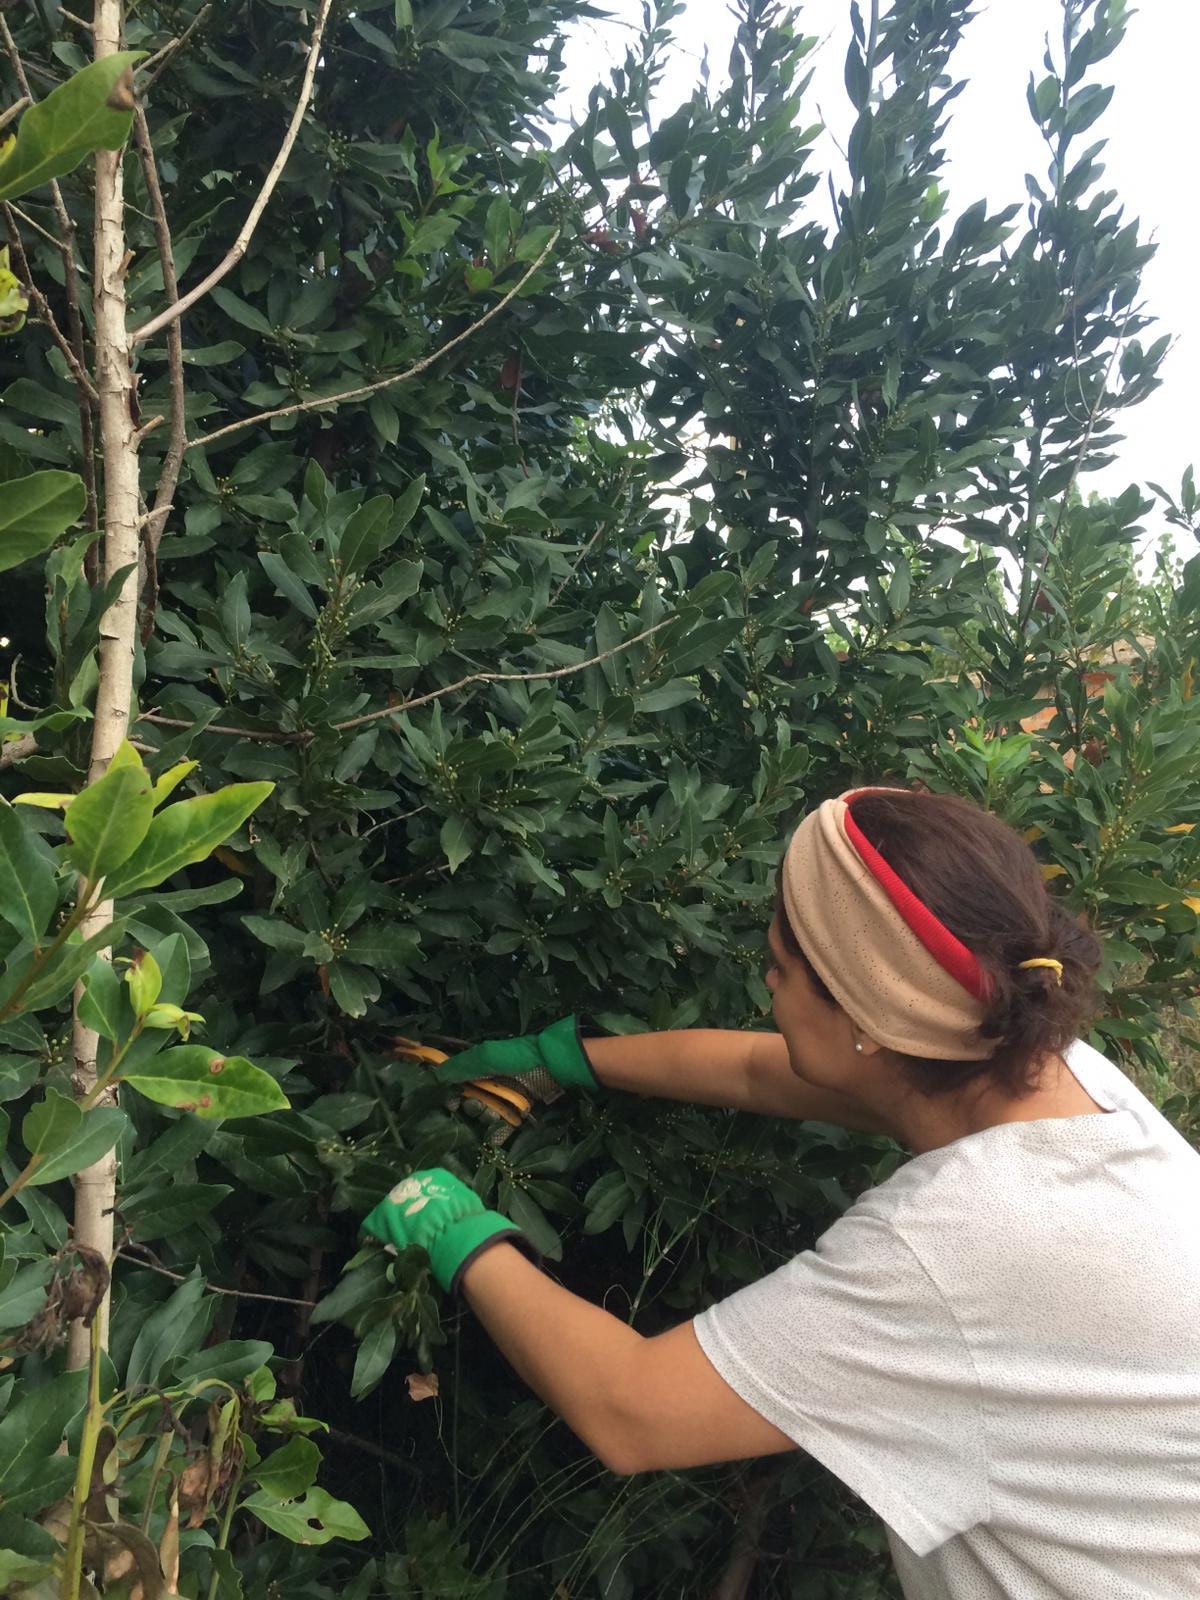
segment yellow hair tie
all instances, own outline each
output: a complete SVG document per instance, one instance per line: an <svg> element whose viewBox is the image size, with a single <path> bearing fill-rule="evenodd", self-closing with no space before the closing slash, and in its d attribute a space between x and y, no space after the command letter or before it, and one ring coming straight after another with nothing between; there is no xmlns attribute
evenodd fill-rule
<svg viewBox="0 0 1200 1600"><path fill-rule="evenodd" d="M1062 962L1054 958L1032 958L1021 962L1017 965L1021 970L1043 968L1053 970L1056 984L1061 988L1064 970Z"/></svg>

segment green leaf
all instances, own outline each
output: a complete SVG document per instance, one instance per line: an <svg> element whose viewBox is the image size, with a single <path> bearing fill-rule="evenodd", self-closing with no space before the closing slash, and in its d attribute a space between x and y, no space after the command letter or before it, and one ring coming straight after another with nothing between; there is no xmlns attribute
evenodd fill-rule
<svg viewBox="0 0 1200 1600"><path fill-rule="evenodd" d="M7 1513L33 1514L57 1497L55 1483L64 1487L74 1479L74 1463L56 1453L67 1430L85 1408L87 1388L87 1372L75 1371L53 1379L30 1391L8 1410L0 1424L0 1498Z"/></svg>
<svg viewBox="0 0 1200 1600"><path fill-rule="evenodd" d="M163 976L157 961L147 949L137 955L124 976L134 1014L142 1019L158 1002L163 986Z"/></svg>
<svg viewBox="0 0 1200 1600"><path fill-rule="evenodd" d="M122 1214L130 1224L134 1238L143 1241L165 1238L188 1229L212 1212L218 1204L232 1192L230 1184L178 1183L139 1191L135 1196L122 1195Z"/></svg>
<svg viewBox="0 0 1200 1600"><path fill-rule="evenodd" d="M349 575L364 570L378 555L388 530L393 504L391 496L381 495L370 500L353 513L341 535L338 546L338 557L344 572Z"/></svg>
<svg viewBox="0 0 1200 1600"><path fill-rule="evenodd" d="M259 562L279 593L307 620L315 621L319 614L318 609L303 580L289 567L281 554L269 551L263 551L258 554Z"/></svg>
<svg viewBox="0 0 1200 1600"><path fill-rule="evenodd" d="M305 1493L314 1483L321 1460L321 1452L312 1441L300 1435L296 1435L258 1464L250 1474L264 1493L279 1501L293 1500Z"/></svg>
<svg viewBox="0 0 1200 1600"><path fill-rule="evenodd" d="M405 970L412 965L419 943L417 929L381 923L373 923L356 929L349 935L344 956L347 961L369 967L375 971L388 974Z"/></svg>
<svg viewBox="0 0 1200 1600"><path fill-rule="evenodd" d="M99 779L84 789L68 806L65 815L65 825L70 842L65 853L85 879L93 883L109 874L127 860L145 837L154 813L154 797L149 775L139 761L136 765L115 764Z"/></svg>
<svg viewBox="0 0 1200 1600"><path fill-rule="evenodd" d="M242 1509L249 1511L269 1528L299 1545L324 1545L334 1538L357 1540L368 1538L370 1531L357 1512L346 1502L336 1500L323 1489L313 1487L308 1490L303 1499L280 1503L265 1491L260 1491L242 1502Z"/></svg>
<svg viewBox="0 0 1200 1600"><path fill-rule="evenodd" d="M53 868L35 842L36 836L27 827L16 810L5 801L0 800L0 917L23 938L36 945L40 941L57 905L57 893Z"/></svg>
<svg viewBox="0 0 1200 1600"><path fill-rule="evenodd" d="M671 709L696 698L700 692L697 685L678 678L638 696L636 702L637 711L645 713L653 713Z"/></svg>
<svg viewBox="0 0 1200 1600"><path fill-rule="evenodd" d="M92 1165L112 1149L130 1126L127 1116L117 1107L98 1107L82 1114L82 1121L51 1151L35 1169L28 1181L31 1186L43 1185L72 1175Z"/></svg>
<svg viewBox="0 0 1200 1600"><path fill-rule="evenodd" d="M373 1325L362 1338L357 1352L351 1383L351 1397L359 1400L374 1389L385 1373L393 1357L397 1342L397 1328L395 1322L388 1318Z"/></svg>
<svg viewBox="0 0 1200 1600"><path fill-rule="evenodd" d="M27 191L71 171L83 158L99 149L118 150L129 134L134 106L129 72L133 64L145 58L146 51L116 52L82 69L22 115L15 138L6 147L0 144L0 201L17 198Z"/></svg>
<svg viewBox="0 0 1200 1600"><path fill-rule="evenodd" d="M76 1102L53 1088L46 1088L44 1100L32 1108L22 1120L21 1138L30 1155L46 1158L64 1146L77 1131L83 1119L83 1113Z"/></svg>
<svg viewBox="0 0 1200 1600"><path fill-rule="evenodd" d="M81 1021L103 1038L115 1043L122 1039L132 1026L133 1014L127 1000L127 989L107 958L99 957L92 962L84 981L84 991L78 1003L78 1014Z"/></svg>
<svg viewBox="0 0 1200 1600"><path fill-rule="evenodd" d="M78 520L86 503L86 491L79 475L59 470L46 470L6 483L0 496L0 573L47 551L68 527Z"/></svg>
<svg viewBox="0 0 1200 1600"><path fill-rule="evenodd" d="M271 782L231 784L213 793L177 802L155 815L142 842L124 864L106 880L106 892L114 898L159 884L183 867L204 860L244 822L275 788Z"/></svg>
<svg viewBox="0 0 1200 1600"><path fill-rule="evenodd" d="M176 763L169 768L153 783L153 801L155 810L168 799L178 785L198 767L198 761L188 759Z"/></svg>
<svg viewBox="0 0 1200 1600"><path fill-rule="evenodd" d="M289 1101L273 1078L242 1056L224 1057L210 1047L192 1044L175 1047L137 1065L136 1070L121 1078L151 1100L208 1118L252 1116L289 1107Z"/></svg>
<svg viewBox="0 0 1200 1600"><path fill-rule="evenodd" d="M262 1366L274 1353L272 1345L263 1340L229 1340L208 1346L187 1356L174 1367L171 1374L171 1383L183 1386L194 1386L204 1382L237 1383Z"/></svg>
<svg viewBox="0 0 1200 1600"><path fill-rule="evenodd" d="M5 1592L7 1586L17 1583L32 1583L49 1572L59 1551L56 1541L36 1522L5 1512L0 1512L0 1592Z"/></svg>
<svg viewBox="0 0 1200 1600"><path fill-rule="evenodd" d="M98 931L84 942L75 933L54 959L47 961L25 991L19 1004L21 1009L30 1011L51 1006L66 996L90 965L95 954L109 947L124 935L125 922L119 919ZM6 973L0 989L0 1003L14 991L18 982L23 981L24 969Z"/></svg>
<svg viewBox="0 0 1200 1600"><path fill-rule="evenodd" d="M197 1275L183 1284L143 1321L131 1348L124 1380L126 1387L132 1390L160 1382L166 1370L179 1356L196 1349L206 1336L216 1310L217 1298L210 1295L206 1300L204 1280Z"/></svg>
<svg viewBox="0 0 1200 1600"><path fill-rule="evenodd" d="M452 815L445 820L440 831L440 842L452 875L473 850L473 832L468 822L460 816Z"/></svg>

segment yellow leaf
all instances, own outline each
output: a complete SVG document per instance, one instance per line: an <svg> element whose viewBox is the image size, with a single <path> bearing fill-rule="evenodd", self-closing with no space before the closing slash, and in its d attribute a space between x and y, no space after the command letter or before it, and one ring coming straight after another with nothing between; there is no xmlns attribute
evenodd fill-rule
<svg viewBox="0 0 1200 1600"><path fill-rule="evenodd" d="M1166 827L1165 831L1170 834L1190 833L1195 828L1195 823L1180 823Z"/></svg>
<svg viewBox="0 0 1200 1600"><path fill-rule="evenodd" d="M1022 836L1025 842L1031 844L1043 835L1040 826L1034 825L1023 831Z"/></svg>
<svg viewBox="0 0 1200 1600"><path fill-rule="evenodd" d="M1182 904L1186 906L1198 916L1200 916L1200 897L1194 896L1190 896L1183 899Z"/></svg>
<svg viewBox="0 0 1200 1600"><path fill-rule="evenodd" d="M419 1401L439 1397L439 1377L434 1371L429 1373L414 1373L407 1375L405 1380L410 1398L414 1401Z"/></svg>
<svg viewBox="0 0 1200 1600"><path fill-rule="evenodd" d="M76 797L72 794L60 794L33 792L27 792L14 797L13 803L31 805L46 809L64 810Z"/></svg>
<svg viewBox="0 0 1200 1600"><path fill-rule="evenodd" d="M1050 864L1041 866L1041 874L1044 881L1049 881L1061 875L1066 875L1067 868L1057 864Z"/></svg>

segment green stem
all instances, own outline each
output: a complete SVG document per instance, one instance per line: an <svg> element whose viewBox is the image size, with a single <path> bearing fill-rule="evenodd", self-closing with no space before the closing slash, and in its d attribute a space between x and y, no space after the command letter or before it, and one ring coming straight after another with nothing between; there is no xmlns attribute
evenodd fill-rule
<svg viewBox="0 0 1200 1600"><path fill-rule="evenodd" d="M29 970L6 1001L0 1004L0 1021L18 1013L20 1000L48 963L57 955L71 935L79 926L91 908L90 902L92 885L86 884L84 894L49 946L37 954Z"/></svg>
<svg viewBox="0 0 1200 1600"><path fill-rule="evenodd" d="M168 1427L160 1436L148 1481L141 1524L142 1532L148 1534L154 1508L158 1487L173 1441L173 1434Z"/></svg>
<svg viewBox="0 0 1200 1600"><path fill-rule="evenodd" d="M216 1548L220 1550L227 1549L233 1516L237 1506L237 1498L244 1473L243 1467L236 1474L231 1484ZM220 1573L214 1569L207 1594L207 1600L217 1600L220 1577Z"/></svg>
<svg viewBox="0 0 1200 1600"><path fill-rule="evenodd" d="M91 1324L87 1406L84 1417L71 1509L60 1594L61 1600L79 1600L86 1533L86 1507L90 1491L96 1452L104 1415L100 1397L100 1359L102 1351L100 1339L100 1318L94 1317Z"/></svg>

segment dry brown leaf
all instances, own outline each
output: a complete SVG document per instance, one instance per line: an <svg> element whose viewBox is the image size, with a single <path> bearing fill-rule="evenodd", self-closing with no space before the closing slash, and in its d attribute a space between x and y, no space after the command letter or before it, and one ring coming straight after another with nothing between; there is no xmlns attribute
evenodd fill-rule
<svg viewBox="0 0 1200 1600"><path fill-rule="evenodd" d="M428 1373L413 1373L408 1375L405 1380L410 1398L416 1402L439 1397L439 1378L435 1371Z"/></svg>

